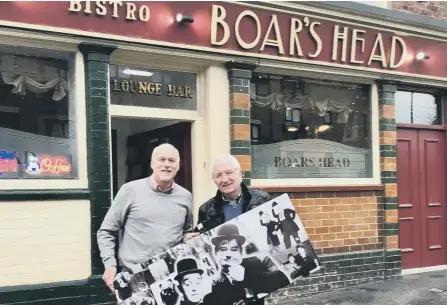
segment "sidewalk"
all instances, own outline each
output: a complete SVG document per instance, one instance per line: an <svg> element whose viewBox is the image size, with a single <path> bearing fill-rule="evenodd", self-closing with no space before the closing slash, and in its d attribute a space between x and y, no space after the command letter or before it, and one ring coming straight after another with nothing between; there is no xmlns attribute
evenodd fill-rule
<svg viewBox="0 0 447 305"><path fill-rule="evenodd" d="M278 303L278 305L353 305L361 304L374 305L443 305L447 304L447 270L442 271L403 276L401 279L385 281L378 283L370 284L344 290L327 292L311 296L296 300Z"/></svg>

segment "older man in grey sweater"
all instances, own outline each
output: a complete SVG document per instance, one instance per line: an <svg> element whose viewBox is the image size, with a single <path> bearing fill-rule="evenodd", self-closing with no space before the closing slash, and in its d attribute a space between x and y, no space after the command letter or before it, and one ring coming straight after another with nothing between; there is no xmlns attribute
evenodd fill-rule
<svg viewBox="0 0 447 305"><path fill-rule="evenodd" d="M191 233L193 228L192 205L192 197L189 191L174 183L174 179L179 169L179 154L177 149L169 144L163 144L154 149L151 161L151 166L153 173L150 177L130 182L123 185L116 196L97 234L97 240L105 270L103 279L109 288L114 291L113 284L117 271L117 266L132 270L138 267L143 262L198 234L199 233ZM118 245L117 257L115 256Z"/></svg>

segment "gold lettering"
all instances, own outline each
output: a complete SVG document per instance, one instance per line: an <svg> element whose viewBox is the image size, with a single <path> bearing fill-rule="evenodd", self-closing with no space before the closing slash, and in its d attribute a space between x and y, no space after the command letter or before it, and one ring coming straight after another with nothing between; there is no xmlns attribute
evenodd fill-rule
<svg viewBox="0 0 447 305"><path fill-rule="evenodd" d="M382 65L383 68L386 68L387 66L386 58L384 48L383 42L382 35L381 33L378 33L370 56L368 61L368 65L371 65L372 60L376 61L380 61ZM377 47L379 47L380 54L376 55Z"/></svg>
<svg viewBox="0 0 447 305"><path fill-rule="evenodd" d="M126 8L127 12L126 19L129 20L137 20L137 18L135 16L136 5L134 3L130 2L126 2Z"/></svg>
<svg viewBox="0 0 447 305"><path fill-rule="evenodd" d="M105 16L107 13L107 8L103 5L105 5L106 1L96 1L96 6L97 6L96 10L96 14L103 16Z"/></svg>
<svg viewBox="0 0 447 305"><path fill-rule="evenodd" d="M364 51L365 43L365 39L361 37L357 36L360 34L363 34L367 31L363 30L354 29L352 32L351 45L350 62L352 63L356 63L361 64L365 61L361 60L357 60L355 59L357 50L357 42L360 42L361 44L361 53L365 52Z"/></svg>
<svg viewBox="0 0 447 305"><path fill-rule="evenodd" d="M211 44L214 45L223 45L229 40L230 36L230 30L228 24L225 22L226 12L225 8L221 6L217 5L212 5L211 34ZM217 33L218 25L220 25L223 29L223 36L221 40L217 42Z"/></svg>
<svg viewBox="0 0 447 305"><path fill-rule="evenodd" d="M185 97L192 98L193 98L191 91L191 87L187 86L185 86Z"/></svg>
<svg viewBox="0 0 447 305"><path fill-rule="evenodd" d="M173 85L167 85L168 87L168 92L167 96L173 96L175 95L176 87Z"/></svg>
<svg viewBox="0 0 447 305"><path fill-rule="evenodd" d="M147 22L150 18L150 10L148 6L144 5L142 5L139 10L139 17L141 21Z"/></svg>
<svg viewBox="0 0 447 305"><path fill-rule="evenodd" d="M81 1L70 1L70 5L68 10L72 12L80 12L82 10L82 6Z"/></svg>
<svg viewBox="0 0 447 305"><path fill-rule="evenodd" d="M279 48L278 49L278 53L280 54L284 54L284 49L283 45L277 17L276 15L272 15L271 17L271 21L268 28L261 46L260 51L263 51L266 45ZM269 39L272 28L274 29L275 33L275 39Z"/></svg>
<svg viewBox="0 0 447 305"><path fill-rule="evenodd" d="M400 67L404 62L407 57L407 47L405 41L401 38L397 36L393 36L392 39L390 59L390 65L389 67L394 69ZM397 41L399 43L402 49L402 54L400 59L398 63L397 64L395 63L396 49L396 45Z"/></svg>
<svg viewBox="0 0 447 305"><path fill-rule="evenodd" d="M125 80L121 82L121 90L124 92L128 92L130 87L129 84L130 83L126 80Z"/></svg>
<svg viewBox="0 0 447 305"><path fill-rule="evenodd" d="M155 84L153 83L149 83L148 86L148 94L153 95L155 92Z"/></svg>
<svg viewBox="0 0 447 305"><path fill-rule="evenodd" d="M132 93L136 93L138 90L138 83L135 81L130 81L130 92Z"/></svg>
<svg viewBox="0 0 447 305"><path fill-rule="evenodd" d="M346 60L347 41L348 31L348 27L344 27L342 33L339 32L339 26L335 25L334 29L333 44L332 56L332 60L337 60L338 58L338 40L342 40L342 49L341 62L345 62Z"/></svg>
<svg viewBox="0 0 447 305"><path fill-rule="evenodd" d="M309 54L309 57L313 58L318 57L322 50L322 45L323 47L322 41L320 37L314 28L317 26L321 25L321 23L319 22L312 22L310 26L310 33L312 37L316 43L317 47L315 52L313 54Z"/></svg>
<svg viewBox="0 0 447 305"><path fill-rule="evenodd" d="M147 94L147 83L145 82L138 82L139 86L139 93L141 94L145 93L143 94Z"/></svg>
<svg viewBox="0 0 447 305"><path fill-rule="evenodd" d="M156 87L155 94L156 95L161 95L162 91L162 84L158 83L154 85L156 86Z"/></svg>
<svg viewBox="0 0 447 305"><path fill-rule="evenodd" d="M178 86L177 89L176 95L174 96L179 97L183 97L184 93L183 92L183 86Z"/></svg>
<svg viewBox="0 0 447 305"><path fill-rule="evenodd" d="M251 49L256 46L259 42L261 37L261 24L259 19L257 15L253 12L249 10L246 10L239 14L239 15L236 20L235 25L235 32L237 41L240 46L245 49ZM240 24L242 20L246 16L251 18L255 21L256 25L256 38L250 43L245 42L241 37Z"/></svg>
<svg viewBox="0 0 447 305"><path fill-rule="evenodd" d="M295 49L296 47L298 57L299 56L303 56L302 50L299 39L298 34L302 29L303 27L301 19L293 18L291 19L290 34L289 55L295 55Z"/></svg>
<svg viewBox="0 0 447 305"><path fill-rule="evenodd" d="M119 80L115 79L113 80L112 81L112 91L116 91L119 92L120 90L118 83L118 81Z"/></svg>
<svg viewBox="0 0 447 305"><path fill-rule="evenodd" d="M112 17L117 18L119 17L118 12L118 6L122 6L122 1L110 1L110 2L113 7L113 13Z"/></svg>

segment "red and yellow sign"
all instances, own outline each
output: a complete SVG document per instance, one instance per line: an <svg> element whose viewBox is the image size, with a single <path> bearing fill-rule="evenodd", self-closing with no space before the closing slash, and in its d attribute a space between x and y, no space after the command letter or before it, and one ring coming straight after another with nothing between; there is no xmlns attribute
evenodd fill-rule
<svg viewBox="0 0 447 305"><path fill-rule="evenodd" d="M66 157L62 156L43 156L40 160L40 172L44 174L50 174L55 175L66 174L71 173L72 169L72 167L69 161Z"/></svg>

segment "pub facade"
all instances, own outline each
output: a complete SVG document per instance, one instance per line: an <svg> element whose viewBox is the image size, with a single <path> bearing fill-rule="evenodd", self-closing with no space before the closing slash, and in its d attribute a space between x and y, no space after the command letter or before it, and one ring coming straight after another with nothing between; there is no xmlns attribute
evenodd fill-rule
<svg viewBox="0 0 447 305"><path fill-rule="evenodd" d="M231 153L239 159L247 185L275 194L288 193L323 263L323 271L269 296L268 300L299 298L303 295L398 277L403 273L439 269L447 265L446 155L445 92L447 77L445 22L358 4L354 10L339 4L304 2L134 2L109 1L23 2L0 2L0 239L2 243L0 251L0 304L105 304L114 300L101 280L103 269L96 242L96 233L116 193L124 183L148 176L151 150L160 143L170 142L180 150L182 164L176 181L192 192L195 216L200 205L216 193L211 177L211 163L220 153Z"/></svg>

